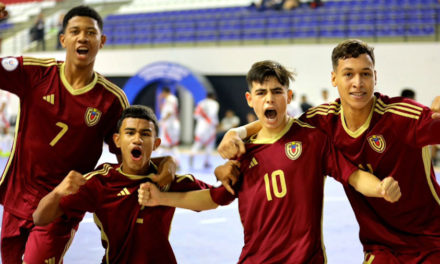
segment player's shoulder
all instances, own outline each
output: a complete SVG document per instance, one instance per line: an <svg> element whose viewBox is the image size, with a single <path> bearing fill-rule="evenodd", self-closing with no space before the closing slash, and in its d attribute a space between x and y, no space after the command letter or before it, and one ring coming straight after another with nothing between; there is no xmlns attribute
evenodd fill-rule
<svg viewBox="0 0 440 264"><path fill-rule="evenodd" d="M56 66L56 67L60 67L61 66L63 62L61 61L57 61L56 59L52 58L41 58L29 57L23 56L22 58L23 62L23 66L37 66L46 68Z"/></svg>
<svg viewBox="0 0 440 264"><path fill-rule="evenodd" d="M196 181L195 177L191 174L177 174L176 173L174 182L177 183L194 182Z"/></svg>
<svg viewBox="0 0 440 264"><path fill-rule="evenodd" d="M171 184L164 188L162 188L162 191L186 191L211 188L209 187L211 186L202 181L197 179L191 174L176 174L174 180Z"/></svg>
<svg viewBox="0 0 440 264"><path fill-rule="evenodd" d="M119 101L121 105L124 109L129 106L129 103L124 91L118 86L107 79L102 75L96 72L97 76L97 84L101 85L103 88L115 96Z"/></svg>
<svg viewBox="0 0 440 264"><path fill-rule="evenodd" d="M311 119L326 118L330 117L339 116L339 115L341 111L341 104L339 99L336 99L338 100L332 102L323 104L313 107L306 111L303 115L306 119Z"/></svg>
<svg viewBox="0 0 440 264"><path fill-rule="evenodd" d="M375 112L381 115L388 115L393 117L402 118L419 119L422 114L424 110L428 110L427 107L411 99L403 97L390 97L377 93L375 93L376 101L374 111Z"/></svg>
<svg viewBox="0 0 440 264"><path fill-rule="evenodd" d="M90 180L94 178L96 179L101 178L106 178L110 177L112 171L115 171L116 167L117 169L118 164L105 163L100 165L94 170L84 175L84 177L86 180Z"/></svg>
<svg viewBox="0 0 440 264"><path fill-rule="evenodd" d="M293 123L291 124L297 126L301 128L308 129L314 129L312 130L316 129L316 127L308 123L309 122L302 121L296 118L291 118L289 122Z"/></svg>
<svg viewBox="0 0 440 264"><path fill-rule="evenodd" d="M316 142L322 139L327 138L327 135L318 127L312 125L307 122L299 120L300 119L293 119L293 124L294 128L290 130L294 133L291 135L299 135L297 134L305 135L309 138L313 138Z"/></svg>

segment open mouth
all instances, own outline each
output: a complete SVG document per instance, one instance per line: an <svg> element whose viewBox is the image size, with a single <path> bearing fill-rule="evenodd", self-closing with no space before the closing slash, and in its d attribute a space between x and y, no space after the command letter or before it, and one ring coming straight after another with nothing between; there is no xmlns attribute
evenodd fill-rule
<svg viewBox="0 0 440 264"><path fill-rule="evenodd" d="M86 48L82 47L77 49L77 53L81 55L86 55L87 54L89 50Z"/></svg>
<svg viewBox="0 0 440 264"><path fill-rule="evenodd" d="M136 148L134 148L131 152L132 157L137 160L141 158L142 152L140 149Z"/></svg>
<svg viewBox="0 0 440 264"><path fill-rule="evenodd" d="M272 119L276 118L277 114L276 110L268 109L269 110L265 110L264 114L266 118L271 119Z"/></svg>

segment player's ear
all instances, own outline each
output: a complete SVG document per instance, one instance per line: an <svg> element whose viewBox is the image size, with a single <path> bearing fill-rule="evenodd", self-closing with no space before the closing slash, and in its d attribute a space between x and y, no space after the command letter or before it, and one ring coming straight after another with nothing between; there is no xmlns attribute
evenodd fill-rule
<svg viewBox="0 0 440 264"><path fill-rule="evenodd" d="M332 85L333 87L337 87L336 82L336 75L335 71L332 71L331 74L331 79Z"/></svg>
<svg viewBox="0 0 440 264"><path fill-rule="evenodd" d="M292 102L292 97L293 91L290 89L288 89L287 94L287 104L290 104L291 100Z"/></svg>
<svg viewBox="0 0 440 264"><path fill-rule="evenodd" d="M161 143L161 139L158 137L157 136L154 142L153 150L155 150L159 147Z"/></svg>
<svg viewBox="0 0 440 264"><path fill-rule="evenodd" d="M106 35L102 34L101 37L100 49L101 48L102 48L106 42L107 38Z"/></svg>
<svg viewBox="0 0 440 264"><path fill-rule="evenodd" d="M253 107L252 104L252 95L248 92L246 92L245 96L248 104L250 108L251 106L251 108Z"/></svg>
<svg viewBox="0 0 440 264"><path fill-rule="evenodd" d="M59 39L60 43L64 49L66 47L64 42L65 38L65 34L63 32L61 35L60 33Z"/></svg>
<svg viewBox="0 0 440 264"><path fill-rule="evenodd" d="M117 148L120 148L120 134L118 133L114 133L113 136L113 140Z"/></svg>

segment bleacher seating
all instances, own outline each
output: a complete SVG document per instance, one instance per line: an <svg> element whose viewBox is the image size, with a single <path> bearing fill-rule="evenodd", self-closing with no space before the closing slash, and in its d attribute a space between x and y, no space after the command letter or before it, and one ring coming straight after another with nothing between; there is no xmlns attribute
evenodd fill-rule
<svg viewBox="0 0 440 264"><path fill-rule="evenodd" d="M305 39L316 38L321 39L357 37L366 38L400 38L419 37L438 38L440 21L440 4L435 0L348 0L346 1L326 1L324 6L314 9L304 4L292 11L280 11L270 10L262 12L246 6L186 9L177 11L152 11L141 13L126 13L127 7L122 14L109 15L105 20L105 31L109 40L108 44L119 45L160 44L236 41L279 39ZM169 1L163 0L161 8L165 10L171 8ZM196 2L202 0L185 0Z"/></svg>
<svg viewBox="0 0 440 264"><path fill-rule="evenodd" d="M45 1L39 0L40 1L32 0L13 0L5 1L3 0L7 7L6 7L9 13L9 17L8 22L11 23L19 23L28 21L31 16L35 16L39 14L44 8L49 8L55 6L57 0L43 0Z"/></svg>
<svg viewBox="0 0 440 264"><path fill-rule="evenodd" d="M0 34L4 31L8 30L9 29L13 26L13 24L7 23L6 20L4 21L0 21Z"/></svg>

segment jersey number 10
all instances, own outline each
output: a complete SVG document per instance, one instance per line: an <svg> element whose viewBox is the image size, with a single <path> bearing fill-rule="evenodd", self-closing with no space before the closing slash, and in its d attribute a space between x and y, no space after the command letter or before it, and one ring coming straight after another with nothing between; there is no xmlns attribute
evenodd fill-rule
<svg viewBox="0 0 440 264"><path fill-rule="evenodd" d="M287 193L286 184L284 173L282 170L276 170L271 173L270 179L269 180L269 175L267 172L264 176L266 191L268 201L272 201L272 192L275 197L280 198L284 197Z"/></svg>

